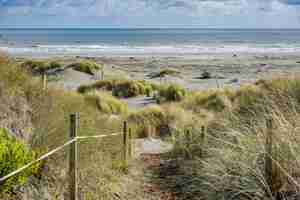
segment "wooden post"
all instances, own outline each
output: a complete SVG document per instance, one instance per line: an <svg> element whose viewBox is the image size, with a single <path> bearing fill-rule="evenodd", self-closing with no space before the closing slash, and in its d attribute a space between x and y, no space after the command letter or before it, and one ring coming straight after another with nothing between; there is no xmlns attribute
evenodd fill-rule
<svg viewBox="0 0 300 200"><path fill-rule="evenodd" d="M43 72L42 77L43 86L43 90L46 90L47 88L47 76L46 72Z"/></svg>
<svg viewBox="0 0 300 200"><path fill-rule="evenodd" d="M186 130L185 136L186 138L186 158L191 158L192 156L191 151L190 153L191 143L191 137L190 130Z"/></svg>
<svg viewBox="0 0 300 200"><path fill-rule="evenodd" d="M101 72L101 80L104 80L104 69L102 69Z"/></svg>
<svg viewBox="0 0 300 200"><path fill-rule="evenodd" d="M201 126L201 149L199 150L201 150L200 154L200 158L203 158L204 156L204 147L206 140L205 142L206 138L206 130L205 126Z"/></svg>
<svg viewBox="0 0 300 200"><path fill-rule="evenodd" d="M265 178L268 185L270 189L271 195L274 195L273 186L274 185L272 176L273 166L272 159L273 133L273 123L272 119L267 119L266 125L267 129L266 134L265 155Z"/></svg>
<svg viewBox="0 0 300 200"><path fill-rule="evenodd" d="M132 130L130 127L128 131L130 132L128 132L129 140L129 147L128 145L129 151L128 149L129 153L129 158L133 157L132 156Z"/></svg>
<svg viewBox="0 0 300 200"><path fill-rule="evenodd" d="M70 190L70 200L77 200L78 198L77 175L77 160L78 156L77 141L74 141L70 146L69 165L69 184ZM73 139L77 137L79 116L77 112L76 114L72 114L70 117L70 139Z"/></svg>
<svg viewBox="0 0 300 200"><path fill-rule="evenodd" d="M125 168L127 165L127 123L128 122L124 121L123 128L123 162Z"/></svg>

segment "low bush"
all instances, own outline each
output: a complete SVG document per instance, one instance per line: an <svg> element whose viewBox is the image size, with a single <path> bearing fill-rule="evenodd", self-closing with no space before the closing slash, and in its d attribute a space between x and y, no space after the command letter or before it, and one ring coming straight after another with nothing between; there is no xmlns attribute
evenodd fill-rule
<svg viewBox="0 0 300 200"><path fill-rule="evenodd" d="M50 70L59 69L63 68L63 66L59 63L55 61L48 62L46 61L33 60L29 60L22 63L21 66L27 70L33 73L41 74L46 72Z"/></svg>
<svg viewBox="0 0 300 200"><path fill-rule="evenodd" d="M179 101L183 100L187 93L185 89L182 87L178 85L168 85L170 86L162 87L160 88L158 92L158 96L156 98L158 102L159 103L173 101Z"/></svg>
<svg viewBox="0 0 300 200"><path fill-rule="evenodd" d="M16 170L22 167L35 159L36 154L27 147L23 142L16 139L10 136L6 130L0 128L0 177L3 177ZM14 186L25 184L29 177L37 173L40 166L36 165L31 167L16 175L11 178L7 179L4 183L1 183L0 188L0 192L10 192Z"/></svg>
<svg viewBox="0 0 300 200"><path fill-rule="evenodd" d="M77 71L89 74L90 75L95 75L96 72L104 68L103 67L103 66L96 63L97 62L87 61L81 61L83 62L74 63L68 66L67 68L72 68Z"/></svg>
<svg viewBox="0 0 300 200"><path fill-rule="evenodd" d="M124 80L123 80L101 80L103 81L98 81L95 83L91 85L84 85L79 87L78 90L79 93L86 93L95 90L99 90L112 91L113 96L120 97L124 97L126 98L138 96L140 95L151 94L153 90L153 84L148 83L145 81Z"/></svg>
<svg viewBox="0 0 300 200"><path fill-rule="evenodd" d="M202 110L205 109L208 111L219 112L223 111L226 108L230 108L231 106L231 99L227 96L230 95L230 91L226 92L222 91L217 91L211 90L213 91L192 92L194 93L189 94L186 99L182 102L182 106L186 109L191 110L198 113Z"/></svg>
<svg viewBox="0 0 300 200"><path fill-rule="evenodd" d="M125 114L128 112L128 108L126 103L121 101L118 99L117 99L110 94L103 92L96 92L92 93L89 93L85 95L86 100L90 103L88 104L94 105L100 112L108 114Z"/></svg>
<svg viewBox="0 0 300 200"><path fill-rule="evenodd" d="M154 79L155 78L162 78L168 76L179 76L180 72L176 70L172 69L166 69L162 70L156 73L151 74L150 77L150 78Z"/></svg>
<svg viewBox="0 0 300 200"><path fill-rule="evenodd" d="M139 137L147 137L149 133L149 127L155 128L155 132L160 130L162 128L167 125L166 116L166 115L163 109L159 106L151 106L139 111L132 113L128 116L128 119L129 123L133 125L135 130L134 131L135 134Z"/></svg>

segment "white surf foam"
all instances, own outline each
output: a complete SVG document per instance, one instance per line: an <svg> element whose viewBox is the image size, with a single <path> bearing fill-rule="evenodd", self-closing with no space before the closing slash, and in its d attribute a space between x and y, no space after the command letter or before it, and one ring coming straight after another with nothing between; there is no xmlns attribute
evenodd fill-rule
<svg viewBox="0 0 300 200"><path fill-rule="evenodd" d="M173 45L142 46L114 45L42 45L21 47L17 46L0 46L0 50L7 52L13 55L26 55L31 54L36 55L153 55L157 55L172 54L176 55L195 54L215 54L238 53L300 53L300 46L287 45L283 44L276 44L271 46L263 45L259 45L243 44L241 45Z"/></svg>

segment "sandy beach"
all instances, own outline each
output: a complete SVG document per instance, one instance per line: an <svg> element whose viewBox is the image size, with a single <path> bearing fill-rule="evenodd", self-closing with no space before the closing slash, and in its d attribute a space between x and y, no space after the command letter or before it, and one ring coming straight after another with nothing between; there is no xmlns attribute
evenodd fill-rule
<svg viewBox="0 0 300 200"><path fill-rule="evenodd" d="M166 84L174 83L181 85L190 90L200 90L213 88L238 87L243 84L252 83L260 79L267 79L276 76L289 76L297 74L300 70L300 55L280 53L276 54L246 54L234 55L230 54L192 55L178 56L174 55L166 56L139 55L125 56L101 56L97 57L77 56L50 56L37 59L53 60L57 61L66 66L77 61L84 60L92 60L105 66L105 79L117 78L139 80L146 80L157 83ZM76 89L79 85L92 83L96 81L95 77L78 72L69 69L52 81L52 84L64 87L68 89ZM171 76L161 79L151 79L150 76L153 73L158 72L165 69L173 69L179 72L177 76ZM34 55L26 57L15 57L17 61L21 62L27 59L37 58ZM210 72L211 78L201 78L202 72Z"/></svg>

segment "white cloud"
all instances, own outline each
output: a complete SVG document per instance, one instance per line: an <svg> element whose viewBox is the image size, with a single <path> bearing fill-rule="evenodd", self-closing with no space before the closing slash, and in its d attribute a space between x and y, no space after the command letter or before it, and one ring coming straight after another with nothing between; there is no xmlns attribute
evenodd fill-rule
<svg viewBox="0 0 300 200"><path fill-rule="evenodd" d="M24 24L32 24L43 25L43 21L47 20L47 22L54 25L67 24L83 25L81 24L85 19L87 25L98 26L106 25L129 26L197 26L201 27L206 26L215 27L242 27L246 26L257 27L265 26L276 27L300 27L298 19L299 9L297 5L298 0L75 0L4 0L0 0L0 24L9 24L13 17L17 21ZM285 24L281 23L285 20Z"/></svg>

